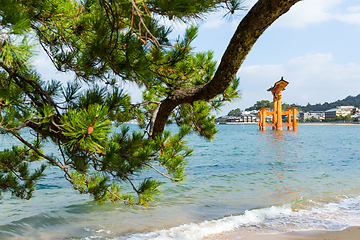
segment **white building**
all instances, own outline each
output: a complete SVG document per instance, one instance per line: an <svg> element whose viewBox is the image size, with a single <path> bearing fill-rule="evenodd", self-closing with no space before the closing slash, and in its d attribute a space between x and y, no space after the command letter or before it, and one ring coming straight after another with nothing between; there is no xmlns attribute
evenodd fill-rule
<svg viewBox="0 0 360 240"><path fill-rule="evenodd" d="M326 111L325 112L325 118L332 119L333 119L337 116L345 116L351 114L349 115L353 115L359 112L359 109L353 106L338 106L338 107L330 109Z"/></svg>
<svg viewBox="0 0 360 240"><path fill-rule="evenodd" d="M308 119L314 118L320 120L326 119L325 118L325 113L321 111L316 111L302 112L303 111L299 112L299 119L305 120Z"/></svg>

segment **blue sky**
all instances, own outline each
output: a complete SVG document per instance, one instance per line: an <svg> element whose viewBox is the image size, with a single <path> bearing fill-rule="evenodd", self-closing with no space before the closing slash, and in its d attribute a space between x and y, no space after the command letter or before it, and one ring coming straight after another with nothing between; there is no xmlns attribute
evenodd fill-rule
<svg viewBox="0 0 360 240"><path fill-rule="evenodd" d="M350 95L355 96L360 94L360 2L352 0L304 0L292 7L289 12L284 15L268 28L256 43L246 58L237 75L241 78L240 87L242 99L226 105L220 115L225 114L232 109L237 108L244 109L251 106L258 100L272 100L272 95L266 90L283 76L289 83L283 94L283 102L303 105L330 102L345 98ZM195 44L200 52L211 48L215 53L215 58L219 61L238 23L246 12L239 12L237 18L230 22L222 19L220 14L211 16L201 24L199 35ZM257 1L246 0L244 4L250 7Z"/></svg>
<svg viewBox="0 0 360 240"><path fill-rule="evenodd" d="M225 115L232 109L238 108L244 109L253 105L258 100L272 100L272 96L266 90L282 77L290 83L283 93L283 102L302 105L329 102L360 94L360 2L353 0L305 0L298 3L266 30L251 50L237 74L241 78L240 87L242 99L225 105L219 115ZM215 58L219 62L238 24L247 11L240 11L231 20L222 18L223 12L215 13L207 16L206 20L199 22L200 26L198 38L194 42L197 51L213 50ZM52 69L49 62L44 57L40 57L34 63L40 68L44 78L70 79L72 77L57 73ZM141 95L134 86L127 84L128 90L132 95L134 101L140 101ZM183 34L185 25L174 24L174 36ZM244 4L249 10L256 0L245 0Z"/></svg>

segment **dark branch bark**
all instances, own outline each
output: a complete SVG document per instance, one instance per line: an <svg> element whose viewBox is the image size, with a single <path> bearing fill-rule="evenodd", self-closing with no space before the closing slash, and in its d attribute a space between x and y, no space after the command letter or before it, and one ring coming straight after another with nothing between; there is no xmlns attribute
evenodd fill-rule
<svg viewBox="0 0 360 240"><path fill-rule="evenodd" d="M161 104L154 125L154 134L163 132L166 123L169 116L176 106L186 103L190 103L195 101L202 100L207 101L224 92L231 83L250 50L257 40L268 27L277 19L286 12L296 3L301 0L259 0L242 20L232 38L222 58L218 68L213 78L209 83L202 85L173 91Z"/></svg>
<svg viewBox="0 0 360 240"><path fill-rule="evenodd" d="M0 67L1 67L14 79L16 84L20 87L22 88L38 107L42 107L43 103L37 102L35 98L34 100L31 92L27 91L26 86L21 83L25 82L29 84L33 87L40 98L46 103L51 106L54 106L56 110L57 105L55 104L51 98L44 90L40 85L39 83L26 77L23 75L19 74L8 67L1 63L0 62Z"/></svg>
<svg viewBox="0 0 360 240"><path fill-rule="evenodd" d="M14 136L20 141L35 152L35 153L41 157L42 157L50 162L54 165L55 165L65 172L67 176L71 178L70 174L68 172L69 166L61 165L60 163L53 159L41 153L38 148L34 146L21 137L19 134L13 133L13 137Z"/></svg>
<svg viewBox="0 0 360 240"><path fill-rule="evenodd" d="M2 63L0 63L0 67L4 69L9 75L9 80L13 80L14 84L15 84L22 89L35 105L35 107L40 108L47 104L54 107L56 114L51 117L51 122L56 130L54 130L49 127L48 131L55 133L58 139L62 140L65 137L61 133L62 129L59 125L59 119L61 115L58 109L58 106L48 94L42 87L39 83L34 80L30 79L23 75L16 72ZM41 131L40 129L40 125L32 121L26 120L23 125L18 128L22 128L27 126L37 131ZM28 85L29 85L34 89L32 90L29 89Z"/></svg>

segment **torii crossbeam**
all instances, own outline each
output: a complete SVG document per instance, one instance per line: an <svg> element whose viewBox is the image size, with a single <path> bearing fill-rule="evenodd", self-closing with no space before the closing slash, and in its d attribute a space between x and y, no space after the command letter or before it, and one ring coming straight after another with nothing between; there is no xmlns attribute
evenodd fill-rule
<svg viewBox="0 0 360 240"><path fill-rule="evenodd" d="M270 88L266 91L271 91L273 95L273 111L268 111L266 107L262 107L259 112L260 118L259 126L260 130L266 130L266 126L272 126L273 130L282 130L282 126L287 126L289 131L292 126L292 131L296 131L298 124L296 120L296 115L298 112L296 107L288 108L287 111L282 111L281 97L282 97L281 93L289 83L283 79L283 77L279 81L275 83L273 87ZM272 123L266 123L266 115L273 115ZM288 115L288 122L283 124L282 120L282 115Z"/></svg>

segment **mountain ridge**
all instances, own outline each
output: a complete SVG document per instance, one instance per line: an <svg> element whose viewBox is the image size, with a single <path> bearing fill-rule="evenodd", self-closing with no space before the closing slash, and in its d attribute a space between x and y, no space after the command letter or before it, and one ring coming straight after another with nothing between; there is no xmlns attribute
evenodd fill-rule
<svg viewBox="0 0 360 240"><path fill-rule="evenodd" d="M321 112L340 106L353 106L359 108L360 108L360 94L356 95L358 96L352 96L350 95L343 99L335 101L330 103L326 102L322 104L318 103L313 105L309 103L305 106L301 106L297 104L292 104L282 103L282 107L284 111L286 109L288 108L296 106L296 108L297 106L299 111L309 112L310 111L323 111ZM262 101L257 101L254 105L245 109L245 111L258 110L262 107L265 107L272 108L272 104L273 103L268 100L260 100ZM228 114L228 116L236 116L240 115L242 111L239 108L231 110Z"/></svg>
<svg viewBox="0 0 360 240"><path fill-rule="evenodd" d="M350 95L345 98L341 100L339 100L330 103L326 102L322 104L318 103L314 105L312 105L309 103L305 106L299 106L299 109L306 112L313 111L324 111L328 110L332 108L335 108L339 106L352 106L360 108L360 94L356 95L358 96L350 96Z"/></svg>

